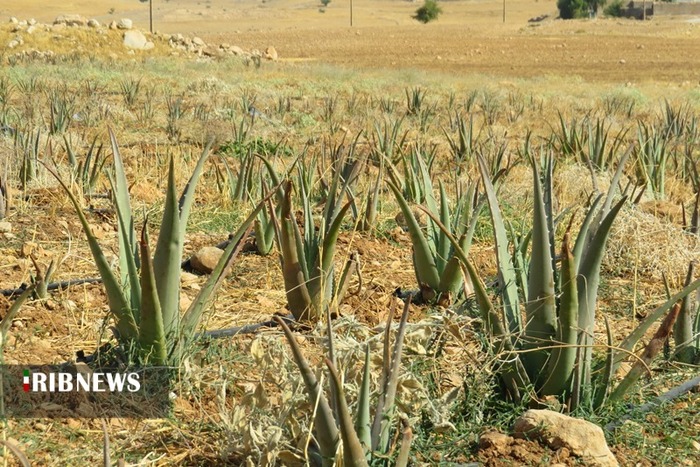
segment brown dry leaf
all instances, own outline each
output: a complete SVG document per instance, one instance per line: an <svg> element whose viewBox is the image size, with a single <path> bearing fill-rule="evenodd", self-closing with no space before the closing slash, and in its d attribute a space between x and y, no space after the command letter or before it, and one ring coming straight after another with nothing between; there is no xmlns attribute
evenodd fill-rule
<svg viewBox="0 0 700 467"><path fill-rule="evenodd" d="M251 343L250 348L250 352L251 356L255 359L256 363L260 364L264 360L265 352L260 338L255 338Z"/></svg>

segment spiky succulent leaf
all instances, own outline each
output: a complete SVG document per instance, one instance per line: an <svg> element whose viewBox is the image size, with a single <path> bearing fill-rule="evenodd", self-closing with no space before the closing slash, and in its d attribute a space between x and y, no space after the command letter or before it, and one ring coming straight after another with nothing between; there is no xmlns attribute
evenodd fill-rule
<svg viewBox="0 0 700 467"><path fill-rule="evenodd" d="M292 215L291 200L292 183L287 180L284 184L284 197L281 211L280 244L282 260L282 270L288 305L296 320L312 319L312 302L304 272L300 263L303 250L299 252L300 244L295 233L296 221Z"/></svg>
<svg viewBox="0 0 700 467"><path fill-rule="evenodd" d="M530 378L534 380L545 366L549 353L547 349L557 330L554 275L550 242L549 222L546 213L545 202L537 166L534 162L532 165L534 193L533 192L534 206L532 237L532 248L528 274L528 300L526 304L526 346L531 350L523 355L523 361L528 371Z"/></svg>
<svg viewBox="0 0 700 467"><path fill-rule="evenodd" d="M120 249L120 260L125 262L127 268L126 283L121 283L128 285L124 288L124 292L129 294L131 307L133 316L136 323L140 323L141 293L141 288L139 274L138 270L140 262L137 249L135 257L130 254L131 249L130 247L125 251ZM124 245L130 245L131 240L130 235L131 227L128 222L121 203L114 203L118 222L118 231ZM116 192L116 182L110 177L110 184L114 192Z"/></svg>
<svg viewBox="0 0 700 467"><path fill-rule="evenodd" d="M576 359L576 347L578 332L578 299L576 275L574 259L569 246L569 233L567 232L564 237L562 247L561 284L561 294L559 308L559 325L557 331L557 345L552 350L546 374L547 378L540 391L540 395L563 395L571 389L572 378Z"/></svg>
<svg viewBox="0 0 700 467"><path fill-rule="evenodd" d="M579 307L578 324L583 340L583 359L579 364L583 371L582 382L584 387L590 388L591 374L590 375L592 353L591 348L594 331L595 314L600 276L600 270L607 240L613 222L626 200L624 196L611 210L605 217L597 229L579 265L577 286Z"/></svg>
<svg viewBox="0 0 700 467"><path fill-rule="evenodd" d="M343 444L343 455L344 465L359 467L368 466L365 452L355 431L345 397L342 383L333 363L328 359L326 359L326 364L330 372L330 381L335 398L336 418L340 427L340 431Z"/></svg>
<svg viewBox="0 0 700 467"><path fill-rule="evenodd" d="M675 358L681 362L691 364L694 362L696 349L692 346L693 334L693 315L691 295L689 294L683 298L679 315L674 326ZM690 285L694 276L695 263L691 262L689 266L686 278L685 285Z"/></svg>
<svg viewBox="0 0 700 467"><path fill-rule="evenodd" d="M165 365L167 358L167 352L162 313L157 290L153 264L150 253L149 240L147 228L147 222L145 222L142 231L140 244L141 264L141 289L142 293L141 304L141 320L139 324L139 345L142 358L149 363L155 365Z"/></svg>
<svg viewBox="0 0 700 467"><path fill-rule="evenodd" d="M172 335L178 327L180 286L180 278L182 255L182 239L181 230L184 226L180 221L175 180L174 158L170 158L168 177L163 217L153 259L153 269L158 294L161 307L164 330L166 336Z"/></svg>
<svg viewBox="0 0 700 467"><path fill-rule="evenodd" d="M276 316L275 319L282 329L290 346L295 363L299 369L306 388L310 403L314 407L318 404L315 421L317 435L316 436L323 461L324 466L333 466L340 439L339 432L330 405L317 379L303 355L291 331L282 318Z"/></svg>
<svg viewBox="0 0 700 467"><path fill-rule="evenodd" d="M440 279L435 260L434 249L430 247L429 241L425 236L407 202L397 186L390 181L386 182L394 194L405 219L409 233L411 237L414 253L415 266L416 274L420 283L424 283L434 290L438 290Z"/></svg>
<svg viewBox="0 0 700 467"><path fill-rule="evenodd" d="M688 285L683 289L647 315L645 319L628 335L619 346L622 351L617 353L614 363L616 369L626 356L625 352L632 352L637 343L645 334L652 325L665 313L669 310L679 301L691 293L700 288L700 279L697 279Z"/></svg>
<svg viewBox="0 0 700 467"><path fill-rule="evenodd" d="M55 177L66 193L74 207L84 231L94 260L106 290L110 311L115 317L117 329L119 333L119 338L124 341L135 340L138 336L138 329L128 302L124 294L119 280L115 275L110 266L96 238L93 233L78 201L72 192L64 183L57 173L47 167L47 170Z"/></svg>
<svg viewBox="0 0 700 467"><path fill-rule="evenodd" d="M370 397L371 393L370 388L370 350L368 345L365 351L365 357L363 371L363 376L358 397L358 402L357 413L355 423L355 430L360 441L366 453L366 457L368 461L371 456L371 448L372 444L370 418Z"/></svg>
<svg viewBox="0 0 700 467"><path fill-rule="evenodd" d="M522 328L522 321L519 306L516 272L511 260L511 256L508 250L508 241L504 223L496 195L496 191L491 181L488 168L482 155L477 153L477 158L491 216L495 240L495 247L498 265L498 275L504 307L506 325L511 333L518 334Z"/></svg>
<svg viewBox="0 0 700 467"><path fill-rule="evenodd" d="M128 266L129 258L138 258L138 243L134 227L133 221L128 188L123 162L116 138L111 128L108 131L114 159L114 203L122 213L123 217L121 225L124 230L125 234L119 236L119 262L121 278L121 283L124 290L128 290L129 285ZM136 304L132 301L131 306L135 307Z"/></svg>

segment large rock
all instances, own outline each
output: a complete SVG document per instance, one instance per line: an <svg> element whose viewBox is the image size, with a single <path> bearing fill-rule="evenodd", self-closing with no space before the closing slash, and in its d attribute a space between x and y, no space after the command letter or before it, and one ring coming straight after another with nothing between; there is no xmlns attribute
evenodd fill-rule
<svg viewBox="0 0 700 467"><path fill-rule="evenodd" d="M56 25L63 24L67 26L87 26L87 19L77 14L66 14L58 16L55 20L53 24Z"/></svg>
<svg viewBox="0 0 700 467"><path fill-rule="evenodd" d="M209 274L213 271L224 252L224 251L218 248L208 246L210 247L204 247L197 252L190 260L191 267L198 272L205 274Z"/></svg>
<svg viewBox="0 0 700 467"><path fill-rule="evenodd" d="M570 417L550 410L527 410L515 423L513 427L514 436L523 438L536 439L554 450L566 448L575 455L581 458L587 465L605 467L618 467L618 462L607 446L602 428L587 421Z"/></svg>
<svg viewBox="0 0 700 467"><path fill-rule="evenodd" d="M124 33L123 45L126 47L133 50L148 50L154 47L153 43L147 40L147 39L143 33L137 30L129 30Z"/></svg>

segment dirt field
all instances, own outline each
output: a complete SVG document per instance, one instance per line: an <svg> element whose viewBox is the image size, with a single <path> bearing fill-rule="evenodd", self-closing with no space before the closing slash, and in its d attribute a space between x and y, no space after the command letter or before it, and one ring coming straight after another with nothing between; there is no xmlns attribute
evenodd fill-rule
<svg viewBox="0 0 700 467"><path fill-rule="evenodd" d="M195 1L154 1L154 29L166 33L192 33L214 42L227 42L247 48L262 49L272 44L285 61L311 60L335 64L354 69L414 69L443 72L459 77L481 74L512 78L551 76L576 76L588 81L623 84L656 83L673 86L694 87L700 84L700 24L693 17L655 18L647 22L611 19L555 21L557 14L555 2L519 0L506 2L506 23L502 18L502 3L482 1L451 1L442 3L443 15L434 23L423 26L411 18L418 3L395 0L371 2L363 0L353 2L353 28L350 27L350 6L348 2L332 1L322 14L316 1L294 2L287 0L227 2L223 0ZM105 22L124 17L133 19L137 27L148 30L148 4L134 1L81 1L46 6L39 2L11 0L0 5L0 17L14 16L48 22L62 13L78 13ZM528 23L528 19L548 13L549 18L540 23Z"/></svg>

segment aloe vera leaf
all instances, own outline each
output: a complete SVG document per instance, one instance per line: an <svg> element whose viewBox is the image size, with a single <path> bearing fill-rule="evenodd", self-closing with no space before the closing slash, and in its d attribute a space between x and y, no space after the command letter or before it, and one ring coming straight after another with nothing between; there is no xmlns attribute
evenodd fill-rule
<svg viewBox="0 0 700 467"><path fill-rule="evenodd" d="M587 248L587 244L589 240L588 232L592 222L596 215L596 211L597 207L603 198L603 195L598 195L593 201L584 219L577 235L573 251L573 253L576 271L579 271L581 258L584 256L584 252Z"/></svg>
<svg viewBox="0 0 700 467"><path fill-rule="evenodd" d="M641 356L641 361L637 360L628 373L609 396L609 401L613 402L622 398L629 389L639 378L645 371L654 358L662 349L666 340L671 332L675 321L680 311L681 305L676 302L671 310L662 322L651 340L646 347Z"/></svg>
<svg viewBox="0 0 700 467"><path fill-rule="evenodd" d="M683 299L679 315L674 326L675 358L679 361L685 363L692 364L694 359L695 350L691 344L693 337L693 322L691 296L689 293ZM694 271L695 263L691 262L688 269L685 284L686 286L691 283L694 276Z"/></svg>
<svg viewBox="0 0 700 467"><path fill-rule="evenodd" d="M394 194L405 219L413 245L416 274L420 283L426 284L434 290L438 289L440 281L439 274L435 262L435 255L421 229L405 198L403 196L396 185L389 181L386 182Z"/></svg>
<svg viewBox="0 0 700 467"><path fill-rule="evenodd" d="M336 415L340 429L341 437L343 444L343 455L344 465L356 467L368 466L365 451L355 431L344 394L342 383L335 367L329 359L324 360L331 374L330 381L333 390L332 392L335 396Z"/></svg>
<svg viewBox="0 0 700 467"><path fill-rule="evenodd" d="M284 202L282 205L280 222L281 226L280 232L281 236L280 242L282 261L282 271L285 284L285 290L289 307L296 320L313 319L312 300L306 282L306 278L300 262L300 255L304 252L299 250L300 246L303 248L297 240L298 236L298 230L295 236L296 222L291 213L291 195L292 185L290 181L284 182L285 190Z"/></svg>
<svg viewBox="0 0 700 467"><path fill-rule="evenodd" d="M393 322L396 309L396 301L392 299L387 316L383 336L383 346L381 372L378 383L379 391L379 398L375 412L371 430L371 444L372 450L375 450L379 443L379 438L381 426L381 412L382 400L386 391L390 374L391 360L391 350L390 345L391 327Z"/></svg>
<svg viewBox="0 0 700 467"><path fill-rule="evenodd" d="M528 300L527 275L527 262L523 254L523 243L531 238L531 230L525 239L515 233L512 223L508 223L509 228L513 242L512 262L516 272L516 278L519 289L521 292L523 300L526 304Z"/></svg>
<svg viewBox="0 0 700 467"><path fill-rule="evenodd" d="M578 299L576 275L573 256L569 246L569 231L564 236L562 248L561 280L562 284L559 308L559 323L557 334L558 346L553 347L548 365L547 378L540 391L540 395L563 395L566 391L570 390L577 352L576 348L578 332Z"/></svg>
<svg viewBox="0 0 700 467"><path fill-rule="evenodd" d="M0 445L3 445L5 447L16 456L20 466L25 467L31 467L31 463L26 455L17 445L12 442L8 440L0 440Z"/></svg>
<svg viewBox="0 0 700 467"><path fill-rule="evenodd" d="M534 207L532 237L532 248L528 274L528 300L526 304L526 347L531 350L523 355L523 362L530 376L533 381L546 365L546 361L549 353L547 349L557 330L554 277L548 223L541 185L536 163L532 163L534 191L533 195Z"/></svg>
<svg viewBox="0 0 700 467"><path fill-rule="evenodd" d="M293 357L299 369L307 391L311 405L315 407L318 402L318 408L314 422L317 427L316 434L320 452L323 459L323 465L329 467L335 465L335 458L339 442L339 432L329 403L317 379L303 355L291 331L282 318L278 317L273 317L282 329L291 348Z"/></svg>
<svg viewBox="0 0 700 467"><path fill-rule="evenodd" d="M598 288L600 279L600 268L604 254L607 240L613 222L626 200L624 196L611 210L605 217L596 231L579 265L578 278L578 291L579 309L578 324L583 336L583 361L579 363L584 371L582 383L585 387L590 387L590 373L592 353L591 349L594 327Z"/></svg>
<svg viewBox="0 0 700 467"><path fill-rule="evenodd" d="M481 154L476 154L491 216L495 240L495 248L497 259L499 284L502 290L500 294L503 300L505 320L510 333L517 334L522 330L522 321L519 307L516 274L508 249L508 242L504 223L497 200L495 188L491 182L485 160Z"/></svg>
<svg viewBox="0 0 700 467"><path fill-rule="evenodd" d="M438 273L442 275L449 260L450 256L450 250L451 246L446 236L438 228L434 227L435 235L435 246L436 253L435 260ZM448 228L452 226L449 205L446 191L442 182L439 183L440 195L440 207L439 213L442 223Z"/></svg>
<svg viewBox="0 0 700 467"><path fill-rule="evenodd" d="M209 306L212 295L218 290L229 271L232 263L240 252L243 244L242 240L246 238L251 229L251 225L259 212L276 192L278 187L273 187L266 195L255 207L232 235L231 240L224 251L221 258L198 294L182 317L180 331L181 340L189 340L193 335L201 320L202 315L205 309Z"/></svg>
<svg viewBox="0 0 700 467"><path fill-rule="evenodd" d="M138 258L138 243L135 232L130 203L129 192L122 159L116 138L111 128L108 129L114 160L114 203L123 214L122 225L126 235L120 235L118 239L119 243L119 260L121 284L124 290L128 290L129 284L128 269L128 258ZM135 303L132 301L131 306L134 307Z"/></svg>
<svg viewBox="0 0 700 467"><path fill-rule="evenodd" d="M310 280L309 289L311 295L319 291L324 281L329 281L334 278L329 274L332 269L333 263L333 259L342 222L350 207L350 203L346 203L339 212L328 230L324 234L320 260L320 269L317 269L318 274Z"/></svg>
<svg viewBox="0 0 700 467"><path fill-rule="evenodd" d="M614 361L615 352L614 347L612 332L607 316L604 316L606 331L607 342L606 359L604 371L595 393L593 404L594 409L597 409L603 406L607 399L608 393L612 386L613 377Z"/></svg>
<svg viewBox="0 0 700 467"><path fill-rule="evenodd" d="M415 154L415 159L417 160L420 177L423 183L420 189L423 193L423 197L425 204L431 211L436 213L440 212L433 191L433 186L429 170L420 151L416 149L414 152ZM437 247L439 244L439 230L429 222L427 224L428 229L427 232L429 241ZM438 267L438 272L441 271Z"/></svg>
<svg viewBox="0 0 700 467"><path fill-rule="evenodd" d="M135 257L129 254L131 247L122 255L120 249L120 259L122 256L127 266L127 286L124 290L129 293L132 313L136 323L140 323L141 293L141 289L138 265L140 261L138 256ZM129 230L128 224L126 223L124 214L120 203L115 203L115 207L118 223L118 230L119 234L123 240L124 244L130 245ZM115 190L115 182L112 177L108 177L113 190ZM137 249L134 253L138 253Z"/></svg>
<svg viewBox="0 0 700 467"><path fill-rule="evenodd" d="M365 357L363 371L363 376L358 397L357 415L354 427L360 442L365 450L367 460L371 459L371 446L372 444L370 418L370 397L371 393L370 388L370 350L368 345L365 350Z"/></svg>
<svg viewBox="0 0 700 467"><path fill-rule="evenodd" d="M153 263L151 259L148 234L146 221L143 226L140 244L140 252L142 261L141 268L141 288L142 292L141 307L141 319L139 325L139 345L142 356L148 363L155 365L165 365L167 357L166 340L164 332L163 318L157 290Z"/></svg>
<svg viewBox="0 0 700 467"><path fill-rule="evenodd" d="M407 418L403 417L401 419L402 430L401 445L396 460L396 467L407 467L409 459L410 450L413 438L413 433L408 422Z"/></svg>
<svg viewBox="0 0 700 467"><path fill-rule="evenodd" d="M180 214L180 245L184 244L187 222L190 216L190 211L194 202L194 191L201 175L204 170L204 164L208 161L212 143L211 139L206 145L202 151L202 155L198 159L193 171L182 192L178 201L178 207Z"/></svg>
<svg viewBox="0 0 700 467"><path fill-rule="evenodd" d="M176 190L174 161L171 157L169 167L168 178L164 208L163 217L153 259L153 270L157 290L161 307L164 331L166 336L172 335L178 329L180 285L180 278L182 255L182 239L181 230L184 226L180 223Z"/></svg>
<svg viewBox="0 0 700 467"><path fill-rule="evenodd" d="M116 277L99 244L91 229L78 201L70 190L56 173L47 167L47 170L55 177L66 193L72 203L82 225L94 260L106 290L110 311L114 315L119 336L122 341L129 341L138 337L138 330L133 315L118 278Z"/></svg>
<svg viewBox="0 0 700 467"><path fill-rule="evenodd" d="M0 352L4 347L7 333L12 325L12 322L19 312L24 302L31 297L35 290L35 285L30 285L14 301L5 315L0 322Z"/></svg>
<svg viewBox="0 0 700 467"><path fill-rule="evenodd" d="M372 433L372 444L373 450L378 450L384 453L388 451L389 443L390 428L395 414L395 401L398 384L398 379L404 339L407 321L410 309L410 300L405 302L396 336L384 388L377 405L375 418Z"/></svg>
<svg viewBox="0 0 700 467"><path fill-rule="evenodd" d="M683 289L654 310L636 327L620 345L621 350L630 352L633 351L636 344L644 335L651 326L665 313L669 310L679 301L694 291L700 288L700 279L697 279L688 285ZM615 369L622 362L626 354L625 352L619 352L615 359Z"/></svg>

